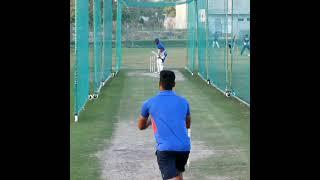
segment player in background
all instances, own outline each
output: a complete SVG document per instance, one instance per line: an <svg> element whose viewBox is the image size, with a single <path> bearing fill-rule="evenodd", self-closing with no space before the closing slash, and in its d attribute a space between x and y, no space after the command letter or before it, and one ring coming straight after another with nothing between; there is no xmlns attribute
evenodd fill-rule
<svg viewBox="0 0 320 180"><path fill-rule="evenodd" d="M232 39L228 44L228 46L230 50L230 54L232 54L232 50L235 46L235 39L236 35L234 35Z"/></svg>
<svg viewBox="0 0 320 180"><path fill-rule="evenodd" d="M215 32L213 36L214 36L213 43L212 42L212 46L214 49L216 45L219 49L220 47L218 41L219 36L218 32Z"/></svg>
<svg viewBox="0 0 320 180"><path fill-rule="evenodd" d="M247 50L248 48L249 53L248 56L250 56L250 40L248 34L246 34L243 41L243 46L241 52L241 56L246 48Z"/></svg>

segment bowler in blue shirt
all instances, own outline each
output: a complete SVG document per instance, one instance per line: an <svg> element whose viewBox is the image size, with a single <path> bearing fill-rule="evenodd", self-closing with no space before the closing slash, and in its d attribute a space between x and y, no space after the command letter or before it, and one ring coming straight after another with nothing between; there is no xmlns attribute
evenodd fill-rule
<svg viewBox="0 0 320 180"><path fill-rule="evenodd" d="M188 129L190 129L191 123L190 109L188 101L185 98L178 95L172 90L175 85L175 75L173 71L163 70L160 73L159 87L160 91L156 96L152 97L143 103L140 116L138 120L138 127L141 131L152 125L153 130L156 143L156 154L159 167L163 179L172 179L170 178L182 179L182 174L185 170L185 166L187 162L191 148L190 141L188 134Z"/></svg>

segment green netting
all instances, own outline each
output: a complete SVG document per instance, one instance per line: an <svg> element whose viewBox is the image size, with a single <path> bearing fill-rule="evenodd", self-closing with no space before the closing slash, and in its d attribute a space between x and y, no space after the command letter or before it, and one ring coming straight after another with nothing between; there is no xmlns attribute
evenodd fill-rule
<svg viewBox="0 0 320 180"><path fill-rule="evenodd" d="M102 84L102 38L102 32L101 27L102 23L101 12L101 0L94 0L93 3L93 18L94 24L93 22L94 30L94 93L98 95Z"/></svg>
<svg viewBox="0 0 320 180"><path fill-rule="evenodd" d="M117 17L116 40L116 66L115 68L117 73L120 70L122 62L122 1L117 1Z"/></svg>
<svg viewBox="0 0 320 180"><path fill-rule="evenodd" d="M148 8L153 8L166 7L170 7L182 4L186 4L194 0L185 0L169 1L163 0L159 1L141 0L120 0L124 2L124 4L130 7Z"/></svg>
<svg viewBox="0 0 320 180"><path fill-rule="evenodd" d="M75 114L79 114L84 107L88 99L89 91L89 60L88 62L89 54L89 45L88 40L89 34L88 29L89 31L89 11L88 0L75 0L75 58L76 56L75 71Z"/></svg>
<svg viewBox="0 0 320 180"><path fill-rule="evenodd" d="M228 81L227 56L227 37L226 39L227 33L227 4L226 0L208 0L208 34L209 32L208 40L209 44L208 49L209 62L208 75L211 82L213 84L218 88L223 91L229 88L227 86Z"/></svg>
<svg viewBox="0 0 320 180"><path fill-rule="evenodd" d="M207 8L206 1L204 0L198 0L200 1L196 1L197 7L198 19L197 17L198 25L197 29L198 31L198 61L199 65L198 66L199 70L199 74L205 79L208 79L207 72L207 19L206 21Z"/></svg>
<svg viewBox="0 0 320 180"><path fill-rule="evenodd" d="M250 1L248 0L237 1L233 0L208 0L208 34L209 32L208 40L209 44L208 49L208 75L213 85L223 91L229 90L237 97L250 104L250 68L249 45L244 44L244 39L246 34L250 37L250 6L249 8ZM200 66L199 69L204 67Z"/></svg>
<svg viewBox="0 0 320 180"><path fill-rule="evenodd" d="M187 33L186 28L176 29L178 28L164 26L166 20L170 19L174 19L174 17L167 18L162 14L165 14L163 7L159 8L141 8L125 6L123 7L122 24L122 35L123 47L132 48L155 48L154 39L159 38L164 45L165 43L165 47L187 47Z"/></svg>
<svg viewBox="0 0 320 180"><path fill-rule="evenodd" d="M164 8L141 8L124 6L123 9L124 13L122 21L122 36L123 46L129 48L155 48L154 38L159 38L164 45L165 43L165 47L187 47L187 35L186 27L178 29L174 27L174 25L170 24L169 21L175 19L175 17L164 17L165 12Z"/></svg>
<svg viewBox="0 0 320 180"><path fill-rule="evenodd" d="M250 76L249 67L250 59L249 55L250 49L249 44L244 44L244 40L246 33L250 38L250 28L249 24L250 16L249 0L238 1L232 0L184 0L172 1L162 0L158 1L144 0L118 0L116 8L117 11L115 24L116 28L115 36L113 36L113 12L114 8L112 0L103 0L103 17L101 10L101 4L102 0L94 0L93 21L94 38L93 42L94 48L94 90L97 94L102 83L101 83L110 77L112 70L112 58L115 53L115 71L118 72L122 67L123 62L126 68L130 66L126 65L129 61L136 61L136 67L147 66L138 62L143 58L147 60L149 51L156 50L153 40L158 37L168 50L168 62L186 60L186 66L192 72L196 71L195 60L198 60L198 69L199 74L203 79L208 80L216 87L223 91L230 90L237 97L250 104ZM76 56L75 81L76 108L76 113L80 112L88 98L89 90L88 38L89 22L88 14L89 7L88 0L76 0L76 36L75 40ZM168 8L175 8L182 4L187 4L187 20L186 27L176 27L168 22L175 20L177 23L182 20L177 18L175 9L173 15ZM141 57L132 57L128 48L145 48L145 54L141 54ZM172 54L169 49L174 47L185 48L187 51L181 54ZM116 52L113 53L112 46L116 47Z"/></svg>
<svg viewBox="0 0 320 180"><path fill-rule="evenodd" d="M250 104L250 45L250 40L249 42L250 34L250 1L246 0L241 2L233 1L232 8L232 18L231 16L232 24L232 33L235 38L235 47L231 50L233 51L231 61L231 87L235 94L235 95L249 104ZM248 35L247 40L246 35Z"/></svg>
<svg viewBox="0 0 320 180"><path fill-rule="evenodd" d="M195 56L196 38L196 16L195 1L192 1L188 3L187 8L187 24L188 38L187 42L188 42L187 46L188 56L188 62L187 67L192 73L194 70L195 60Z"/></svg>
<svg viewBox="0 0 320 180"><path fill-rule="evenodd" d="M125 3L123 3L121 29L123 53L122 54L122 68L137 69L149 69L149 63L141 63L145 60L149 60L152 51L157 52L156 44L154 42L154 38L159 38L161 42L165 47L168 55L165 62L168 68L183 68L186 66L187 58L187 37L188 39L186 12L187 5L179 5L171 7L153 7L145 8L144 4L140 1L141 7L133 7L129 6ZM143 53L139 55L133 53L135 52L143 52ZM137 64L130 63L134 61ZM174 50L179 49L179 52ZM118 48L120 45L116 44ZM145 50L141 51L140 48ZM175 16L177 12L178 16Z"/></svg>
<svg viewBox="0 0 320 180"><path fill-rule="evenodd" d="M112 9L113 0L104 0L103 7L103 26L104 26L103 30L104 34L103 47L103 81L107 80L110 76L112 72L112 28L113 30L112 18L113 14Z"/></svg>
<svg viewBox="0 0 320 180"><path fill-rule="evenodd" d="M154 43L153 39L157 37L161 39L161 43L162 41L166 46L167 47L186 47L188 46L187 33L184 29L184 31L177 30L173 31L163 31L159 32L159 31L147 30L143 30L143 31L139 30L135 27L129 26L133 28L127 29L128 28L123 28L123 33L122 37L123 37L122 45L123 47L132 48L147 48L154 47ZM175 38L180 38L182 39L167 39L161 37L170 37L174 38L176 37L174 36L179 36ZM142 40L137 39L138 36L142 36ZM129 33L133 31L137 33Z"/></svg>

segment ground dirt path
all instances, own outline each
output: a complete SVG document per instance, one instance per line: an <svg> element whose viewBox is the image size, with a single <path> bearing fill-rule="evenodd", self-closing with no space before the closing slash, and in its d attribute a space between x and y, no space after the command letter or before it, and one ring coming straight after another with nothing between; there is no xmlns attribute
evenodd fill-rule
<svg viewBox="0 0 320 180"><path fill-rule="evenodd" d="M155 141L152 130L151 128L143 131L138 130L137 125L137 118L139 114L141 105L143 101L157 93L157 89L158 75L153 74L140 70L125 72L126 81L124 87L125 91L121 92L123 97L120 101L118 119L111 139L107 142L106 148L96 154L100 161L101 165L101 179L106 180L162 180L156 159L155 152ZM214 148L213 144L201 139L201 129L199 129L194 132L199 135L192 139L192 151L190 155L191 166L185 170L187 171L184 175L184 179L198 179L199 174L204 173L196 169L201 169L199 162L206 163L206 160L213 157L218 158L222 156L222 154L229 156L234 152L225 153L228 151ZM202 174L202 179L242 179L240 178L233 178L221 175L209 176ZM183 74L179 71L175 71L177 79L177 84L187 81ZM230 139L230 135L226 135L227 131L220 134L227 139ZM243 153L238 156L243 159ZM198 107L194 107L195 112ZM234 146L233 142L229 143ZM215 126L223 126L219 124ZM185 90L181 88L181 91ZM226 148L228 146L222 146ZM246 162L245 166L248 166Z"/></svg>

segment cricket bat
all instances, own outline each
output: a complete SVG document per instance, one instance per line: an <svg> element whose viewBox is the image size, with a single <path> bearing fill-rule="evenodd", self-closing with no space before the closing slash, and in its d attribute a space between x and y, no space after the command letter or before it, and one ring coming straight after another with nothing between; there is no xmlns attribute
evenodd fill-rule
<svg viewBox="0 0 320 180"><path fill-rule="evenodd" d="M158 53L157 53L153 51L152 52L153 54L157 56L158 56Z"/></svg>

